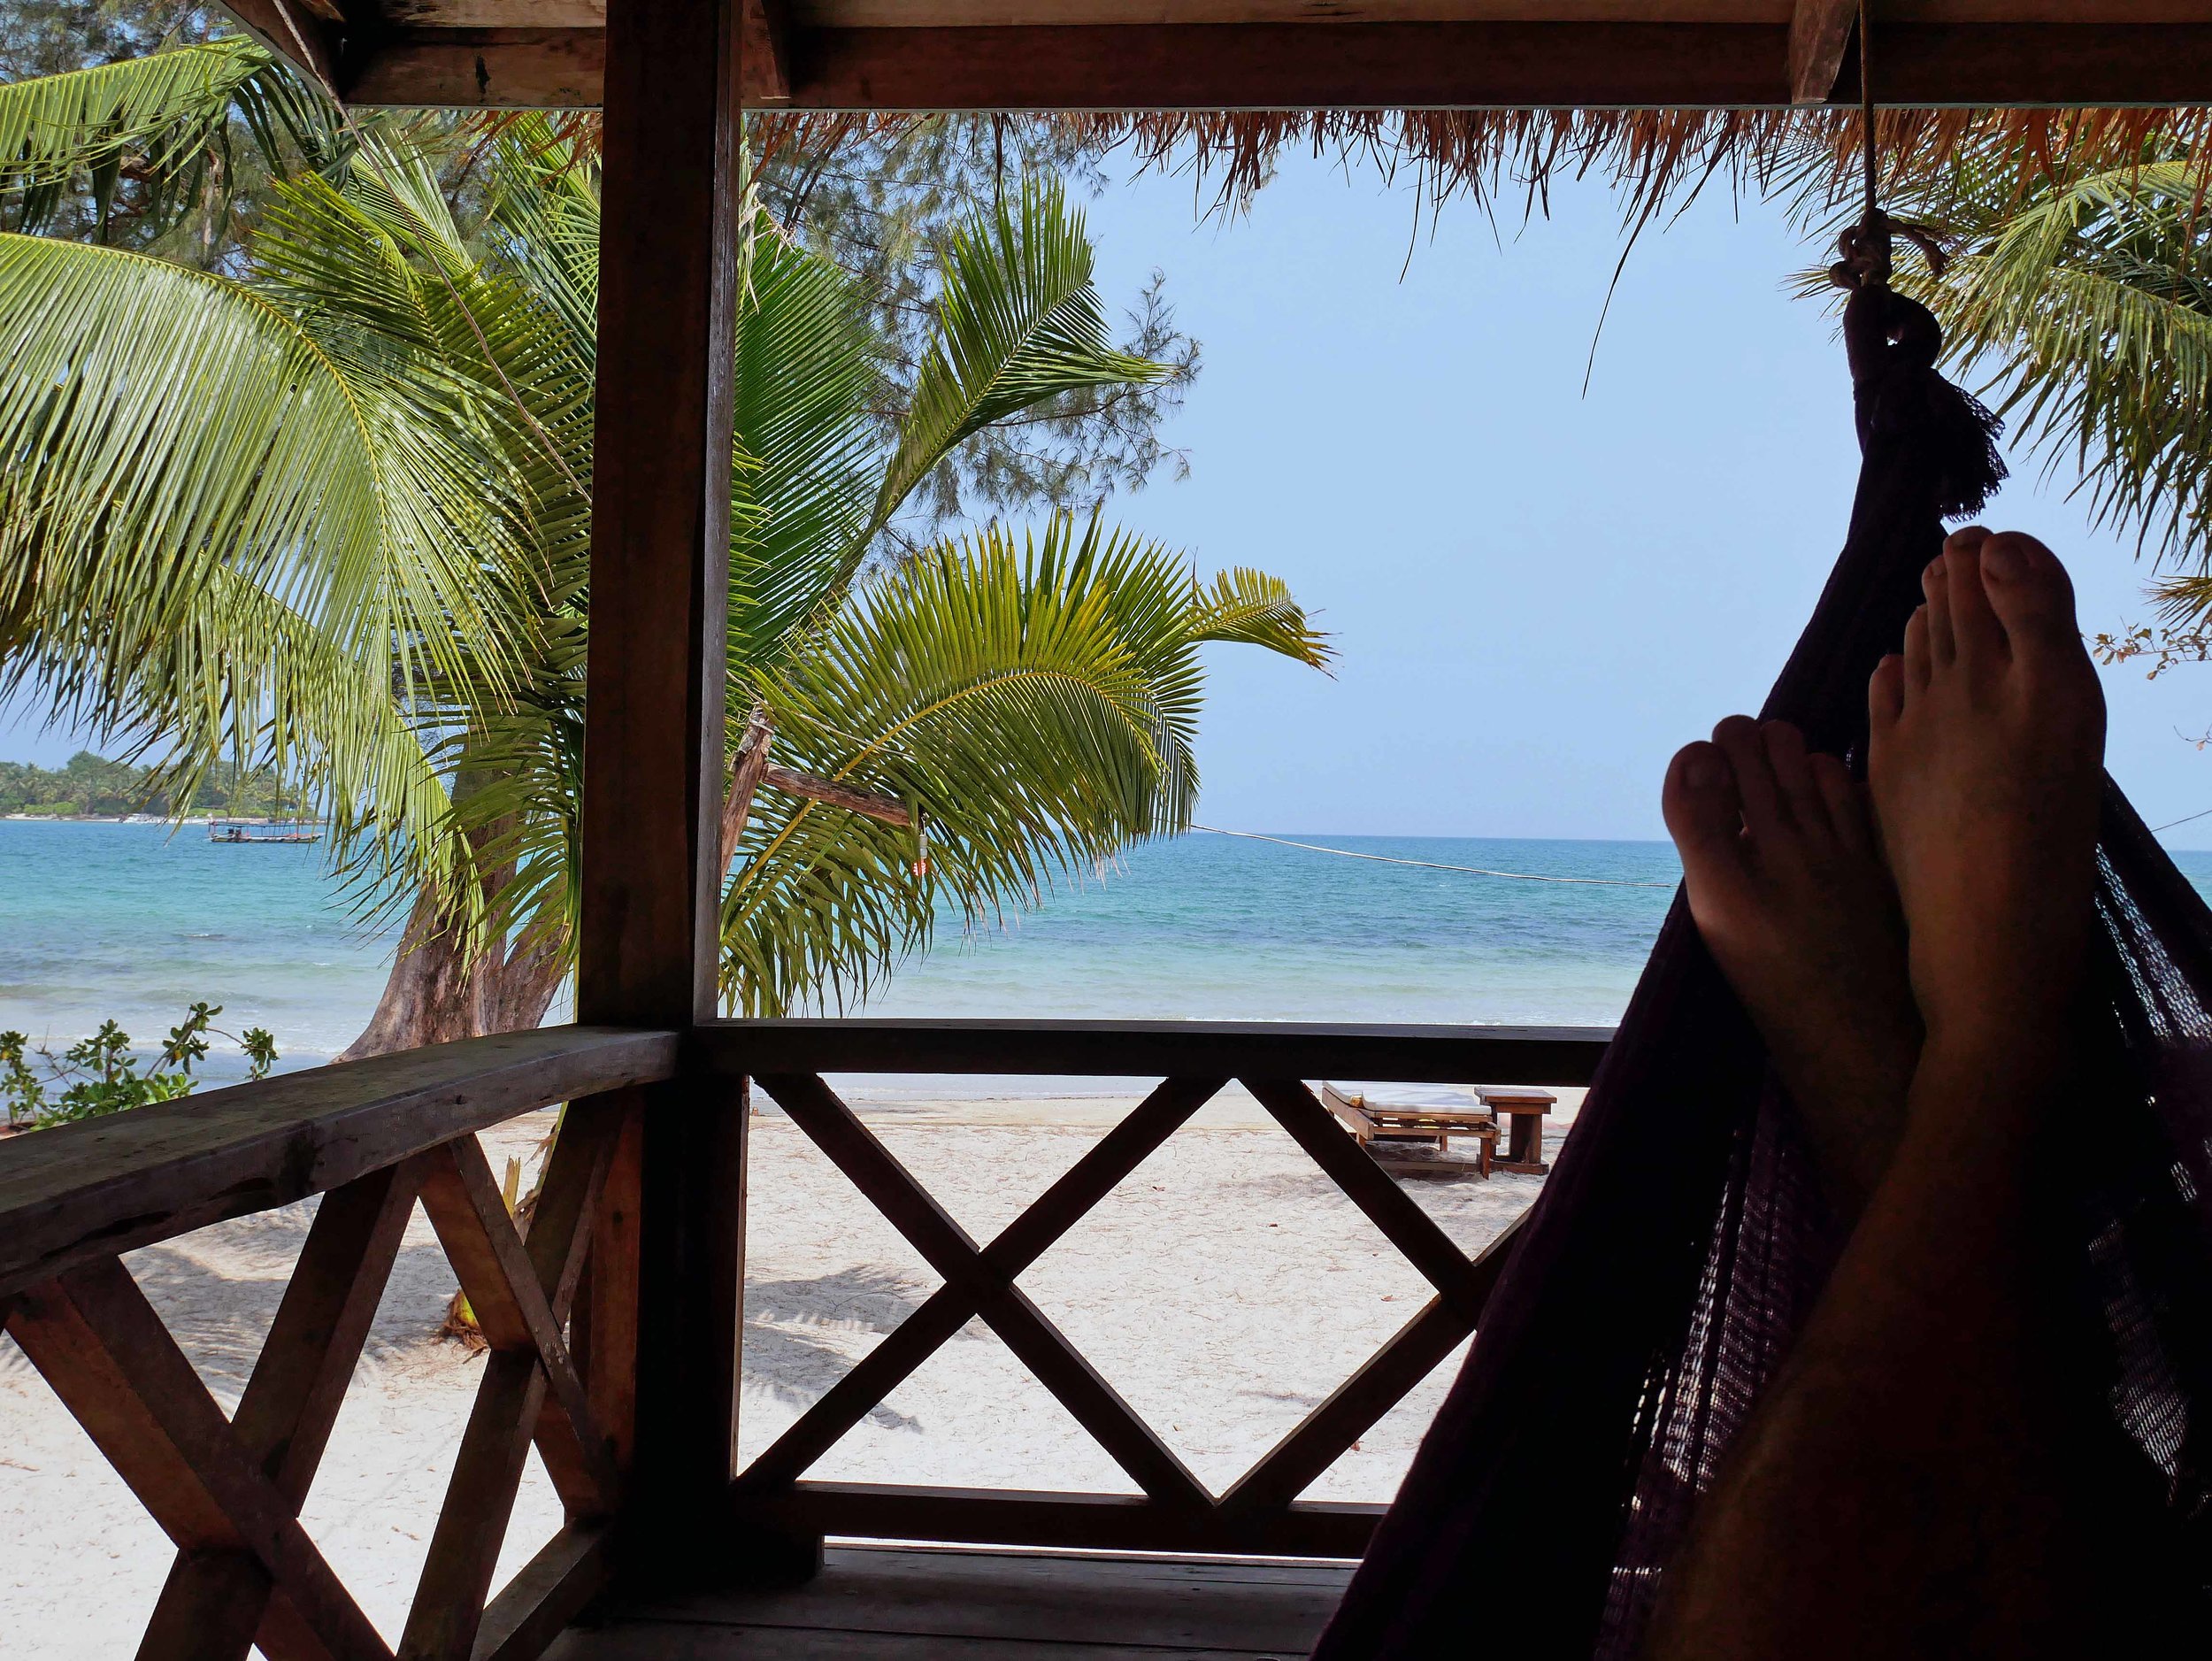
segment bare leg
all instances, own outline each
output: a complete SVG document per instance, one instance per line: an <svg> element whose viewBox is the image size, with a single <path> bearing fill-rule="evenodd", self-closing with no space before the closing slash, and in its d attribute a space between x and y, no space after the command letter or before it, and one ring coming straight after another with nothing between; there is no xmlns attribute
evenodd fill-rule
<svg viewBox="0 0 2212 1661"><path fill-rule="evenodd" d="M1841 1218L1855 1222L1890 1161L1902 1129L1906 1096L1923 1036L1907 975L1905 930L1894 888L1883 865L1868 794L1833 756L1810 754L1795 727L1736 716L1721 722L1710 742L1687 745L1670 765L1662 806L1684 863L1690 907L1707 944L1754 1019L1797 1109L1824 1190Z"/></svg>
<svg viewBox="0 0 2212 1661"><path fill-rule="evenodd" d="M2066 1431L2082 1408L2064 1390L2031 1225L2030 1150L2069 1057L2067 1038L2089 930L2102 701L2074 627L2070 588L2054 556L2027 538L1962 532L1928 574L1928 602L1872 683L1871 789L1909 930L1909 973L1927 1030L1901 1142L1798 1345L1732 1451L1671 1580L1646 1651L1657 1661L1909 1657L2070 1657L2095 1652L2080 1555L2088 1543Z"/></svg>

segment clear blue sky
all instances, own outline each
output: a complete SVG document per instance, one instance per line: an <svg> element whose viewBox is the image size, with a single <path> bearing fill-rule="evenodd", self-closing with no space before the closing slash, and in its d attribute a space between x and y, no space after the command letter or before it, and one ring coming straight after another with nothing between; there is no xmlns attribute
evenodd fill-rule
<svg viewBox="0 0 2212 1661"><path fill-rule="evenodd" d="M1847 376L1830 315L1786 294L1786 278L1813 260L1775 209L1714 196L1636 250L1610 311L1586 399L1583 369L1622 239L1616 204L1595 186L1555 189L1551 219L1493 225L1470 204L1454 204L1412 243L1411 195L1308 159L1290 162L1243 221L1194 227L1190 184L1155 179L1113 189L1088 208L1109 295L1131 292L1154 263L1164 267L1182 324L1204 342L1205 370L1169 436L1191 452L1193 477L1119 502L1121 517L1217 565L1253 563L1283 574L1336 634L1343 657L1333 680L1233 650L1217 654L1202 750L1204 821L1235 828L1480 835L1658 837L1657 781L1671 750L1732 710L1755 709L1802 624L1841 541L1857 466ZM2212 806L2212 757L2176 735L2212 725L2212 668L2188 668L2147 686L2137 670L2108 671L2113 770L2154 825ZM2131 547L2090 533L2066 486L2021 472L1986 517L2047 538L2073 565L2091 630L2147 614ZM2175 836L2177 845L2212 847L2210 818Z"/></svg>
<svg viewBox="0 0 2212 1661"><path fill-rule="evenodd" d="M1286 577L1336 636L1342 659L1333 680L1248 652L1217 653L1202 750L1206 823L1250 829L1512 836L1657 837L1656 781L1671 750L1731 711L1755 707L1808 611L1841 538L1856 467L1847 378L1829 315L1786 294L1786 277L1812 258L1771 208L1714 197L1638 248L1613 304L1586 399L1583 368L1621 239L1614 202L1594 185L1555 190L1552 218L1522 227L1457 202L1415 238L1410 192L1294 158L1244 219L1201 222L1188 181L1152 177L1118 184L1087 207L1109 300L1123 304L1159 265L1183 325L1204 342L1205 371L1167 437L1190 452L1193 477L1118 501L1116 517L1215 565L1255 564ZM2212 669L2186 669L2150 685L2134 670L2108 671L2113 769L2154 825L2212 806L2212 757L2180 736L2212 725ZM2131 550L2091 532L2064 488L2024 465L1988 519L2046 536L2073 565L2091 629L2147 615ZM58 760L77 741L0 711L0 757ZM2212 846L2210 818L2175 834L2177 846Z"/></svg>

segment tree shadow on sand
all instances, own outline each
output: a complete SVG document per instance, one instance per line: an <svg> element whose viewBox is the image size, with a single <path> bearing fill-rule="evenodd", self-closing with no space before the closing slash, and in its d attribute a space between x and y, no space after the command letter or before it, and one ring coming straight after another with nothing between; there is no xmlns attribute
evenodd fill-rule
<svg viewBox="0 0 2212 1661"><path fill-rule="evenodd" d="M220 1222L170 1242L127 1254L126 1265L171 1334L226 1410L234 1407L257 1363L311 1224L315 1201ZM363 1352L364 1364L395 1359L434 1340L457 1280L435 1242L409 1241L399 1250ZM30 1363L12 1340L0 1346L0 1377L30 1373Z"/></svg>
<svg viewBox="0 0 2212 1661"><path fill-rule="evenodd" d="M924 1290L898 1271L871 1265L859 1265L833 1273L806 1279L749 1281L746 1288L744 1354L746 1383L803 1412L851 1369L856 1358L846 1346L855 1333L888 1334L923 1302ZM888 1429L920 1429L921 1422L879 1403L867 1414L866 1422Z"/></svg>

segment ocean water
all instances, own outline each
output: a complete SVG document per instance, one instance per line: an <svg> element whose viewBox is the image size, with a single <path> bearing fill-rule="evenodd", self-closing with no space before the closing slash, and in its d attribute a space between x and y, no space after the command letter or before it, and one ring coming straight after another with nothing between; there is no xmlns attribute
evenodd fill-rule
<svg viewBox="0 0 2212 1661"><path fill-rule="evenodd" d="M1618 1019L1671 899L1679 865L1667 842L1341 837L1282 833L1366 854L1654 887L1532 882L1381 864L1202 834L1137 849L1113 867L1062 884L1037 910L975 924L947 917L930 950L901 966L864 1012L899 1015L1610 1024ZM319 847L211 845L196 828L0 821L0 1024L58 1047L112 1017L142 1042L154 1044L195 998L224 1005L221 1027L265 1026L275 1034L288 1066L317 1063L345 1046L363 1026L383 984L395 940L351 916ZM2200 888L2212 892L2212 853L2176 856ZM210 1078L235 1077L235 1061L218 1051Z"/></svg>

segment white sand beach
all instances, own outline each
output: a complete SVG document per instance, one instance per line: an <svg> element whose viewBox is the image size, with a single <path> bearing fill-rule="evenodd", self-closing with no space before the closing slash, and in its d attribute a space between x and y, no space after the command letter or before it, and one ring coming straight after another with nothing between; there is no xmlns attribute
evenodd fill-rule
<svg viewBox="0 0 2212 1661"><path fill-rule="evenodd" d="M1255 1103L1233 1088L1208 1106L1022 1278L1035 1300L1216 1492L1228 1485L1423 1304L1425 1282ZM304 1512L303 1524L373 1620L397 1638L482 1364L436 1334L455 1280L426 1223L418 1211ZM779 1111L764 1105L753 1122L742 1442L748 1457L764 1447L938 1284L921 1259ZM13 1343L0 1340L0 1603L10 1615L2 1652L73 1660L131 1652L172 1558L167 1543ZM972 1323L817 1465L811 1475L852 1480L1127 1491L1127 1480L980 1323ZM849 1094L886 1144L978 1239L995 1234L1104 1133L1137 1098L950 1096L941 1098ZM236 1403L312 1215L304 1205L234 1221L134 1254L126 1261L225 1407ZM1382 1501L1392 1494L1460 1358L1457 1353L1315 1485L1313 1497ZM1541 1179L1502 1173L1490 1180L1409 1181L1408 1190L1463 1249L1479 1249L1535 1197ZM503 1583L558 1526L558 1505L534 1454L498 1573ZM536 1114L486 1136L494 1167L537 1146L550 1119ZM1581 1094L1564 1090L1547 1141L1555 1149Z"/></svg>

